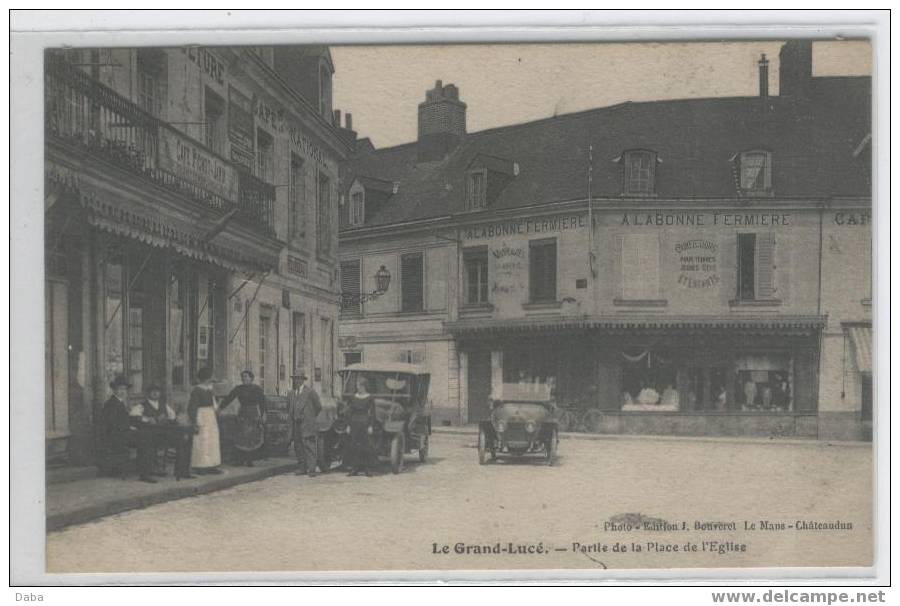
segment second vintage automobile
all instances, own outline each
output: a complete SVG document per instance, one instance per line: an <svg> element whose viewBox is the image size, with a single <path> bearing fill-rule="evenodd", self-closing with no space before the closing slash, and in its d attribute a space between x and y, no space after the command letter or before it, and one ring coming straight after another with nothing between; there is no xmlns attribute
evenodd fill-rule
<svg viewBox="0 0 900 606"><path fill-rule="evenodd" d="M427 460L431 430L428 394L430 375L417 365L400 363L361 363L350 365L339 372L342 388L341 397L335 409L325 408L317 419L319 432L318 449L319 465L322 471L328 471L332 466L341 462L348 439L344 400L353 395L358 376L367 378L370 393L375 397L376 419L372 438L376 453L382 458L389 459L393 473L399 473L404 468L404 455L415 452L422 463Z"/></svg>
<svg viewBox="0 0 900 606"><path fill-rule="evenodd" d="M509 383L503 385L503 397L492 400L490 417L479 422L478 443L478 460L482 465L502 454L517 457L528 455L540 455L551 465L555 464L558 448L558 427L556 406L552 399L550 386L543 384L517 384Z"/></svg>

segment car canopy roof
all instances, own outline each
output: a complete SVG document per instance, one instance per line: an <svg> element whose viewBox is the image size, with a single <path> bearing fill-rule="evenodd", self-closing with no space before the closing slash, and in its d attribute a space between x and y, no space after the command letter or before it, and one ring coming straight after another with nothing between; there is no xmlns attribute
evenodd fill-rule
<svg viewBox="0 0 900 606"><path fill-rule="evenodd" d="M343 368L340 372L358 371L367 372L376 372L399 373L419 375L428 374L420 365L397 362L378 363L372 362L370 363L358 363L349 365Z"/></svg>

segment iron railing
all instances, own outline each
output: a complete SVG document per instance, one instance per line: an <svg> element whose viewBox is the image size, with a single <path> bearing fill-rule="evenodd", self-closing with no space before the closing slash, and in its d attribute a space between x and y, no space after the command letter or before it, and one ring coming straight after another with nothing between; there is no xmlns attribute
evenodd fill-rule
<svg viewBox="0 0 900 606"><path fill-rule="evenodd" d="M45 136L61 141L130 171L195 202L217 211L226 212L237 207L239 220L266 234L274 234L275 187L256 178L237 165L225 159L195 140L190 142L237 173L237 185L235 199L212 190L203 181L160 168L160 138L164 129L185 140L190 137L161 120L58 56L50 54L46 57L45 76Z"/></svg>

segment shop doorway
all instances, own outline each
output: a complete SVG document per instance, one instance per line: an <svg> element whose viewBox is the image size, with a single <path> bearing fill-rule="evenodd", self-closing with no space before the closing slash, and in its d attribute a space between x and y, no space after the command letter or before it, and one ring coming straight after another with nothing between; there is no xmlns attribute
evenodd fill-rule
<svg viewBox="0 0 900 606"><path fill-rule="evenodd" d="M490 410L489 398L491 393L492 376L491 357L491 351L474 351L468 353L467 373L468 385L468 421L473 424L488 417Z"/></svg>
<svg viewBox="0 0 900 606"><path fill-rule="evenodd" d="M45 365L45 428L48 437L61 437L68 434L68 399L69 371L68 348L68 284L63 280L51 279L46 282L45 302L46 306Z"/></svg>

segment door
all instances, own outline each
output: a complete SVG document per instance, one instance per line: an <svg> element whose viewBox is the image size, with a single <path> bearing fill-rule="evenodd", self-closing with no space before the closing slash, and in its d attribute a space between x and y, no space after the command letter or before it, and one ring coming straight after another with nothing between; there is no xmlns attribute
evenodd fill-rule
<svg viewBox="0 0 900 606"><path fill-rule="evenodd" d="M46 300L45 371L45 430L48 438L68 435L68 386L69 382L68 337L68 287L65 281L49 279L46 283Z"/></svg>
<svg viewBox="0 0 900 606"><path fill-rule="evenodd" d="M490 406L488 401L491 391L492 378L491 357L491 351L473 351L468 354L468 419L470 423L475 423L488 418L490 411Z"/></svg>

